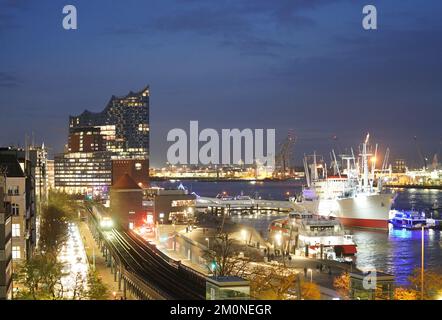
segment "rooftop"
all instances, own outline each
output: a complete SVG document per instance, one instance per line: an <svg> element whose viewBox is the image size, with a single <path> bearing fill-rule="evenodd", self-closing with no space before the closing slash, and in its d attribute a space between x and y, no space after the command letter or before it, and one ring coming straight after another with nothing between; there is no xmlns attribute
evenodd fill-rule
<svg viewBox="0 0 442 320"><path fill-rule="evenodd" d="M112 186L112 189L117 190L140 190L141 192L142 188L126 173L118 179Z"/></svg>
<svg viewBox="0 0 442 320"><path fill-rule="evenodd" d="M6 176L9 177L23 177L25 176L23 171L18 160L14 155L6 154L0 154L0 170L6 169Z"/></svg>

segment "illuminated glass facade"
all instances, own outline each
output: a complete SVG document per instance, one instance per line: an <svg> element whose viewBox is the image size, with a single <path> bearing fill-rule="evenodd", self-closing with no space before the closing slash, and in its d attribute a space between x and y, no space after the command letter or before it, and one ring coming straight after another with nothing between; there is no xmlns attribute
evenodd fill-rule
<svg viewBox="0 0 442 320"><path fill-rule="evenodd" d="M118 158L148 158L149 150L149 89L148 87L137 93L130 92L126 97L117 97L113 96L103 111L99 113L93 113L86 110L80 116L70 116L70 135L83 130L99 130L105 142L105 147L106 151L114 152Z"/></svg>
<svg viewBox="0 0 442 320"><path fill-rule="evenodd" d="M130 92L127 96L121 97L112 96L104 110L98 113L94 113L87 110L77 116L69 116L69 133L68 146L66 152L55 156L55 187L74 192L83 192L90 189L110 186L112 182L112 160L129 159L149 159L149 86L138 92Z"/></svg>

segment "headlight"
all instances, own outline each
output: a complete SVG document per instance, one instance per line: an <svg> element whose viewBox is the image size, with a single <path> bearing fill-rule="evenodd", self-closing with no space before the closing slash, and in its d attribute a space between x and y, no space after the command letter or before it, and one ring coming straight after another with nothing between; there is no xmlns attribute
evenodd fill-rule
<svg viewBox="0 0 442 320"><path fill-rule="evenodd" d="M103 228L112 228L113 226L113 221L110 219L105 219L100 222L100 226Z"/></svg>

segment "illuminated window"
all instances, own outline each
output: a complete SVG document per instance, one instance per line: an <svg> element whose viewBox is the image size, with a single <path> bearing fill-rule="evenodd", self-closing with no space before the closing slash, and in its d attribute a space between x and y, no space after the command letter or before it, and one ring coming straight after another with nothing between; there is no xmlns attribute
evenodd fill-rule
<svg viewBox="0 0 442 320"><path fill-rule="evenodd" d="M19 187L17 186L9 186L8 189L8 195L19 195Z"/></svg>
<svg viewBox="0 0 442 320"><path fill-rule="evenodd" d="M142 169L142 164L140 163L136 163L135 165L135 169L139 171L140 170Z"/></svg>
<svg viewBox="0 0 442 320"><path fill-rule="evenodd" d="M12 224L12 236L15 237L20 237L20 224Z"/></svg>
<svg viewBox="0 0 442 320"><path fill-rule="evenodd" d="M15 203L14 203L11 205L12 209L12 213L13 215L18 216L19 214L19 205Z"/></svg>
<svg viewBox="0 0 442 320"><path fill-rule="evenodd" d="M194 200L173 200L171 204L172 207L176 207L189 206L193 206L194 204Z"/></svg>
<svg viewBox="0 0 442 320"><path fill-rule="evenodd" d="M133 222L129 222L129 229L132 229L130 230L134 229L134 223Z"/></svg>
<svg viewBox="0 0 442 320"><path fill-rule="evenodd" d="M144 132L148 132L149 130L149 128L147 124L139 124L138 129L139 131Z"/></svg>
<svg viewBox="0 0 442 320"><path fill-rule="evenodd" d="M21 253L20 246L13 246L12 249L12 258L15 259L21 259Z"/></svg>

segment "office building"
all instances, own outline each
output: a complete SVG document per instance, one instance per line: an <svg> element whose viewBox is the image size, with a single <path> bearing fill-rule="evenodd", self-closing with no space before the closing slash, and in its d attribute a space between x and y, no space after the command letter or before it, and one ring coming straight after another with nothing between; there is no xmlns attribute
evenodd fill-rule
<svg viewBox="0 0 442 320"><path fill-rule="evenodd" d="M148 87L138 92L131 92L123 97L112 96L104 110L98 113L94 113L86 110L80 116L70 116L69 121L69 131L68 144L64 153L55 156L55 186L68 192L83 193L107 193L112 181L112 161L119 160L133 160L133 165L138 167L137 163L143 163L143 171L148 173L149 149L149 88ZM148 177L142 180L143 185L147 185ZM121 172L117 175L121 178Z"/></svg>

